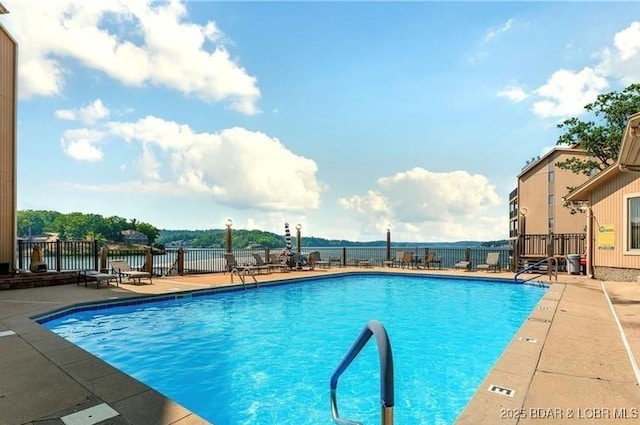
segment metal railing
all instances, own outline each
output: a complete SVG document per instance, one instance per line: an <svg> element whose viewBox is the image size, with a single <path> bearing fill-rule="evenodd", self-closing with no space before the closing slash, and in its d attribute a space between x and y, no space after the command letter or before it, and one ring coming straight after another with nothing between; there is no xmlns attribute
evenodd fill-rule
<svg viewBox="0 0 640 425"><path fill-rule="evenodd" d="M152 265L148 264L148 249L110 249L103 253L98 241L71 241L33 242L18 240L16 269L29 269L34 246L39 245L43 254L43 259L49 270L100 270L109 268L109 260L120 259L127 261L132 268L150 270L156 275L181 274L192 274L222 272L226 270L226 263L224 259L225 248L194 248L178 250L168 249L162 253L154 252L151 259ZM434 253L442 268L453 268L454 264L460 261L470 261L472 265L484 263L489 252L500 252L500 264L509 264L513 252L510 247L494 248L420 247L407 245L393 246L388 252L384 246L330 247L301 247L302 255L318 250L321 260L330 262L331 266L356 264L360 261L366 261L375 266L382 266L387 259L394 260L397 252L405 251L412 252L419 266L430 253ZM279 253L281 249L233 249L233 253L239 265L255 265L253 254L260 254L265 261L269 258L269 254L275 252Z"/></svg>
<svg viewBox="0 0 640 425"><path fill-rule="evenodd" d="M557 282L558 268L558 260L554 257L549 257L542 260L538 261L533 264L529 265L516 273L513 279L518 283L530 281L540 276L535 276L525 279L519 280L518 278L521 274L535 270L539 270L541 264L547 263L547 273L551 282L552 274ZM549 263L553 263L553 268L549 267Z"/></svg>
<svg viewBox="0 0 640 425"><path fill-rule="evenodd" d="M31 242L18 239L17 248L16 268L22 270L29 269L31 262L31 258L35 246L40 247L43 262L47 264L48 270L54 270L59 271L66 270L97 269L99 260L98 253L98 242L94 240L82 241L62 241L58 240L49 242Z"/></svg>
<svg viewBox="0 0 640 425"><path fill-rule="evenodd" d="M578 254L583 252L586 244L586 234L582 233L560 234L528 234L519 236L520 252L521 256L545 256L557 255Z"/></svg>
<svg viewBox="0 0 640 425"><path fill-rule="evenodd" d="M340 418L337 405L337 386L339 378L356 357L373 334L376 338L378 351L380 364L380 389L381 411L381 425L393 425L394 393L394 383L393 360L391 348L387 333L383 325L379 322L375 320L371 320L365 326L349 350L332 375L330 382L330 397L332 418L337 425L360 425L362 423Z"/></svg>
<svg viewBox="0 0 640 425"><path fill-rule="evenodd" d="M234 268L230 271L231 281L232 284L233 282L233 276L234 274L238 276L242 283L244 288L245 288L246 290L247 286L245 279L247 276L251 276L255 284L256 288L258 288L259 284L255 276L251 271L246 268L240 268L242 269Z"/></svg>

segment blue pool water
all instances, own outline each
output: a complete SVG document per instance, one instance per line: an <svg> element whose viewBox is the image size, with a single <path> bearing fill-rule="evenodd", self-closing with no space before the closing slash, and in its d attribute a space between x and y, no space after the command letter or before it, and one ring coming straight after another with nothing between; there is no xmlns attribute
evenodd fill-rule
<svg viewBox="0 0 640 425"><path fill-rule="evenodd" d="M77 312L45 322L46 327L164 394L217 425L332 424L329 399L329 379L334 370L369 319L377 319L386 327L392 347L395 369L395 423L401 425L452 424L510 340L544 293L544 289L536 286L456 279L378 275L346 276L182 299ZM341 417L373 424L380 424L379 367L375 341L371 340L339 380L338 401Z"/></svg>

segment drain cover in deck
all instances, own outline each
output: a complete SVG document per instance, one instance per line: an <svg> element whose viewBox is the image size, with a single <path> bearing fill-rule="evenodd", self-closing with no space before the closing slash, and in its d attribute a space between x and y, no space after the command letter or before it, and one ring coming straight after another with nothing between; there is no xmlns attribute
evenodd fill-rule
<svg viewBox="0 0 640 425"><path fill-rule="evenodd" d="M488 389L488 391L494 393L502 395L509 397L513 397L516 391L512 389L491 384Z"/></svg>

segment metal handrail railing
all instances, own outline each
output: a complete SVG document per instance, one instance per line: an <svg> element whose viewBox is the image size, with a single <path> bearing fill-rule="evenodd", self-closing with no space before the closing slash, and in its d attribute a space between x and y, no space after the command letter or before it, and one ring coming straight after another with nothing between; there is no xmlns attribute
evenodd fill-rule
<svg viewBox="0 0 640 425"><path fill-rule="evenodd" d="M231 279L231 283L233 283L233 275L236 274L240 279L242 283L244 288L246 289L247 285L244 277L248 275L252 277L256 287L259 287L259 284L254 274L250 272L247 268L242 268L240 271L239 269L234 267L231 271L230 273Z"/></svg>
<svg viewBox="0 0 640 425"><path fill-rule="evenodd" d="M517 282L526 282L534 279L539 276L534 276L530 278L526 279L518 280L518 276L528 271L532 270L543 263L551 261L553 264L553 268L548 270L549 280L551 281L552 274L557 282L558 266L557 258L553 257L548 257L546 258L526 267L515 274L514 279Z"/></svg>
<svg viewBox="0 0 640 425"><path fill-rule="evenodd" d="M366 344L373 334L376 338L380 363L380 376L381 422L382 425L393 425L394 388L393 358L389 339L387 333L383 325L379 322L375 320L370 320L365 326L332 375L330 382L330 396L332 417L335 423L339 425L363 425L359 422L340 418L337 406L337 386L338 380L341 375L347 368Z"/></svg>

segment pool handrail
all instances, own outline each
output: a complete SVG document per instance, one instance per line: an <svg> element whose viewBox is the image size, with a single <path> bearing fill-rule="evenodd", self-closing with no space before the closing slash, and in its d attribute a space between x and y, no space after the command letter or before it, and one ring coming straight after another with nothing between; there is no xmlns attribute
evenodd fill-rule
<svg viewBox="0 0 640 425"><path fill-rule="evenodd" d="M247 268L242 268L241 270L237 269L239 268L233 267L231 271L230 270L231 283L235 283L233 281L233 275L236 274L240 279L245 289L247 288L247 285L245 279L246 276L250 276L252 277L255 284L256 288L259 288L259 284L254 274L250 272L251 271Z"/></svg>
<svg viewBox="0 0 640 425"><path fill-rule="evenodd" d="M528 271L532 270L543 263L551 261L553 264L553 269L548 269L549 280L551 281L552 274L557 282L558 267L558 263L556 257L547 257L547 258L540 260L535 263L530 265L523 269L519 271L515 274L514 279L517 282L526 282L534 279L540 276L534 276L530 278L518 280L518 276Z"/></svg>
<svg viewBox="0 0 640 425"><path fill-rule="evenodd" d="M337 425L360 425L362 423L340 418L337 406L337 389L338 379L352 362L366 344L372 335L376 336L376 341L378 350L380 365L380 395L381 403L382 425L393 425L394 391L394 383L393 358L390 343L387 332L382 324L376 320L370 320L365 326L332 375L330 382L330 397L332 418Z"/></svg>

